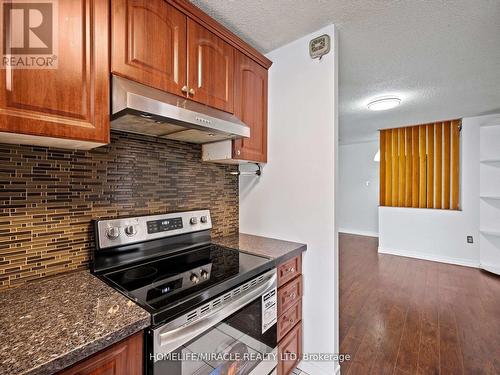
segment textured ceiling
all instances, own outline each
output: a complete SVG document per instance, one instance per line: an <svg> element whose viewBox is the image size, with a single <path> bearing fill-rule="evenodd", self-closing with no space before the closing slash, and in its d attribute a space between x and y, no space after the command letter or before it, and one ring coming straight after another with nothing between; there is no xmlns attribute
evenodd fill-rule
<svg viewBox="0 0 500 375"><path fill-rule="evenodd" d="M339 33L340 136L343 143L375 139L378 128L420 123L429 121L477 115L500 111L500 0L262 0L194 0L193 2L262 52L267 52L331 23L335 24ZM365 106L371 98L394 93L404 100L398 108L383 112L369 112Z"/></svg>

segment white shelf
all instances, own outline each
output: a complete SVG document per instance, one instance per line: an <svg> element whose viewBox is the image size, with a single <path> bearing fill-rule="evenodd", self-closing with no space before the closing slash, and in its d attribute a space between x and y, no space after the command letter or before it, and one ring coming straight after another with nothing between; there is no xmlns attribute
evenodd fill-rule
<svg viewBox="0 0 500 375"><path fill-rule="evenodd" d="M496 167L500 167L500 159L486 159L479 161L483 164L491 165Z"/></svg>
<svg viewBox="0 0 500 375"><path fill-rule="evenodd" d="M500 117L490 117L486 122L489 126L480 128L480 196L481 200L480 209L480 236L479 240L480 258L481 267L488 271L500 274L500 208L499 204L500 200L500 157L499 153L500 135Z"/></svg>
<svg viewBox="0 0 500 375"><path fill-rule="evenodd" d="M480 233L491 236L496 236L500 237L500 230L492 230L482 229L481 228Z"/></svg>
<svg viewBox="0 0 500 375"><path fill-rule="evenodd" d="M480 197L481 199L494 200L500 200L500 196L485 195L481 195Z"/></svg>

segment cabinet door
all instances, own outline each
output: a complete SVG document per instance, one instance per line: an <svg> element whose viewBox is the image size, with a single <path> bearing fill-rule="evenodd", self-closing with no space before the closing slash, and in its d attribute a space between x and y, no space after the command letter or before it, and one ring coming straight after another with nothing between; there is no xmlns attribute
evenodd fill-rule
<svg viewBox="0 0 500 375"><path fill-rule="evenodd" d="M161 0L112 0L112 72L116 74L158 89L170 92L179 95L185 95L182 91L182 87L186 85L186 16L172 6Z"/></svg>
<svg viewBox="0 0 500 375"><path fill-rule="evenodd" d="M107 0L75 0L71 1L59 1L57 9L57 27L54 34L53 45L57 45L57 69L0 69L0 133L0 142L71 146L86 148L81 142L69 143L62 143L60 139L92 142L93 147L109 142L109 5Z"/></svg>
<svg viewBox="0 0 500 375"><path fill-rule="evenodd" d="M236 51L234 84L235 92L234 114L250 127L251 131L250 138L235 140L233 144L233 158L257 162L267 162L267 115L268 73L266 69L241 53Z"/></svg>
<svg viewBox="0 0 500 375"><path fill-rule="evenodd" d="M189 98L196 101L222 110L228 112L233 113L233 97L234 51L233 47L194 21L188 19L188 35L187 39L188 47L188 86L190 91Z"/></svg>
<svg viewBox="0 0 500 375"><path fill-rule="evenodd" d="M277 375L290 375L300 361L302 356L302 326L300 322L292 329L278 345L278 360Z"/></svg>
<svg viewBox="0 0 500 375"><path fill-rule="evenodd" d="M89 357L67 369L60 372L58 375L121 375L125 374L130 375L142 375L143 371L143 333L140 332L94 355Z"/></svg>

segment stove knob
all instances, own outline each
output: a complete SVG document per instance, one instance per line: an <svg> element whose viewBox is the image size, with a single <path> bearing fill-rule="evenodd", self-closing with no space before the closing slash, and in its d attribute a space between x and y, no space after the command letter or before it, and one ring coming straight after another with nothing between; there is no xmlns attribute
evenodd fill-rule
<svg viewBox="0 0 500 375"><path fill-rule="evenodd" d="M200 275L203 280L207 280L208 278L208 272L205 270L201 270Z"/></svg>
<svg viewBox="0 0 500 375"><path fill-rule="evenodd" d="M190 277L191 282L195 284L197 284L199 281L199 277L195 274L193 273Z"/></svg>
<svg viewBox="0 0 500 375"><path fill-rule="evenodd" d="M137 232L136 226L132 225L128 225L130 226L125 227L125 234L128 236L134 236Z"/></svg>
<svg viewBox="0 0 500 375"><path fill-rule="evenodd" d="M190 224L193 225L197 224L198 222L198 221L196 217L192 217L190 220Z"/></svg>
<svg viewBox="0 0 500 375"><path fill-rule="evenodd" d="M207 216L201 216L200 220L202 224L203 223L204 224L208 222Z"/></svg>
<svg viewBox="0 0 500 375"><path fill-rule="evenodd" d="M109 227L106 231L106 235L109 239L113 240L117 239L120 235L120 227Z"/></svg>

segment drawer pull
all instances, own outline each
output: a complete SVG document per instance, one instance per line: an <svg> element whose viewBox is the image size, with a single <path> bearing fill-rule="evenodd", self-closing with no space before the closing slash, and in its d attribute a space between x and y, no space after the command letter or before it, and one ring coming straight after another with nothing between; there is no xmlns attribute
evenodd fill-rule
<svg viewBox="0 0 500 375"><path fill-rule="evenodd" d="M289 318L289 323L292 324L294 323L294 319L292 317L290 320Z"/></svg>
<svg viewBox="0 0 500 375"><path fill-rule="evenodd" d="M285 273L290 273L295 272L295 268L293 267L289 268L288 267L285 271Z"/></svg>
<svg viewBox="0 0 500 375"><path fill-rule="evenodd" d="M294 291L293 293L289 293L288 296L289 298L294 299L296 298L296 294Z"/></svg>

